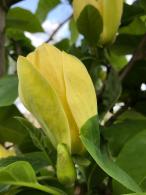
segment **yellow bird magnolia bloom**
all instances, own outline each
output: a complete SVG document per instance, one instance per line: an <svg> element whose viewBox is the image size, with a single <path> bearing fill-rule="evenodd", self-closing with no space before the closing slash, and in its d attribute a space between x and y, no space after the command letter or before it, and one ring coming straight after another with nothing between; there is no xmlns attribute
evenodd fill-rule
<svg viewBox="0 0 146 195"><path fill-rule="evenodd" d="M53 46L46 44L44 44L39 47L33 52L26 57L19 56L17 64L19 81L19 94L20 98L26 107L37 119L43 128L45 133L49 138L53 145L57 148L57 144L63 143L67 145L70 152L75 153L81 153L84 149L79 137L79 130L88 119L97 114L96 94L90 77L84 65L75 57L64 52L59 50Z"/></svg>
<svg viewBox="0 0 146 195"><path fill-rule="evenodd" d="M0 159L5 158L12 156L15 156L15 151L13 150L9 150L5 149L0 143Z"/></svg>
<svg viewBox="0 0 146 195"><path fill-rule="evenodd" d="M103 45L108 44L114 41L119 26L121 21L121 18L123 10L123 0L75 0L73 1L74 17L77 22L78 17L79 19L80 14L87 5L91 5L95 7L99 12L103 20L103 31L101 34L99 42Z"/></svg>

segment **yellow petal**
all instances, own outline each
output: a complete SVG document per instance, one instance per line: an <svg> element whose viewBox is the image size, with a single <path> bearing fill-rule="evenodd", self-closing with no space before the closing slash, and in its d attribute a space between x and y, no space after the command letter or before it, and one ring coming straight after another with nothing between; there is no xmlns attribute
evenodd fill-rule
<svg viewBox="0 0 146 195"><path fill-rule="evenodd" d="M58 143L63 143L67 145L70 151L71 147L70 143L71 144L69 127L67 119L63 108L60 100L50 84L27 59L23 57L19 57L18 62L18 66L19 88L19 94L21 99L28 110L37 118L39 122L42 126L46 134L50 139L50 140L56 148Z"/></svg>
<svg viewBox="0 0 146 195"><path fill-rule="evenodd" d="M120 24L123 8L123 0L102 0L103 5L102 15L103 19L103 31L101 35L100 41L102 44L106 44L111 42L114 41L118 28Z"/></svg>
<svg viewBox="0 0 146 195"><path fill-rule="evenodd" d="M56 48L55 47L48 44L43 44L37 48L34 52L30 53L27 57L28 60L43 76L50 84L52 88L56 90L58 96L62 99L63 99L65 92L64 83L62 73L62 68L61 51Z"/></svg>
<svg viewBox="0 0 146 195"><path fill-rule="evenodd" d="M97 114L97 103L95 90L93 84L89 75L84 65L76 58L64 52L62 52L63 62L63 69L65 84L67 101L71 110L73 116L76 122L79 129L81 128L88 119Z"/></svg>
<svg viewBox="0 0 146 195"><path fill-rule="evenodd" d="M76 21L85 7L85 6L90 5L94 6L99 12L102 17L103 21L103 31L101 34L99 42L103 45L106 44L113 42L116 36L117 31L120 24L122 14L123 10L123 0L75 0L73 1L74 17Z"/></svg>
<svg viewBox="0 0 146 195"><path fill-rule="evenodd" d="M83 150L83 146L79 137L79 130L76 123L69 106L66 97L66 90L64 81L63 70L63 65L62 52L53 46L48 44L44 44L39 47L33 52L28 55L27 58L43 76L49 83L52 88L54 89L62 104L65 113L68 120L71 136L71 144L72 148L71 149L72 153L79 153ZM69 59L72 60L72 59L73 58ZM69 62L72 63L72 61Z"/></svg>
<svg viewBox="0 0 146 195"><path fill-rule="evenodd" d="M73 3L74 17L76 21L79 17L84 8L88 5L91 5L98 9L99 5L98 3L97 5L97 0L74 0Z"/></svg>

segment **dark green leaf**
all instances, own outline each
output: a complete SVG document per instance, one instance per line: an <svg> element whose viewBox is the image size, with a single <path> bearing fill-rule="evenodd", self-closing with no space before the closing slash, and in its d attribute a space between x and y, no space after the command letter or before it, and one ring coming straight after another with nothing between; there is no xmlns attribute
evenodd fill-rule
<svg viewBox="0 0 146 195"><path fill-rule="evenodd" d="M146 145L146 138L145 140L146 134L146 130L143 131L138 133L133 137L125 144L118 157L116 163L122 168L139 184L140 184L142 180L146 177L146 149L145 151ZM114 182L114 186L113 184L115 194L118 195L119 195L123 193L128 193L129 191L120 187L120 185L116 182ZM137 127L139 130L139 125Z"/></svg>
<svg viewBox="0 0 146 195"><path fill-rule="evenodd" d="M48 195L48 193L43 192L35 190L30 189L26 189L17 194L18 195L34 195L32 194L37 195ZM12 194L7 194L10 195Z"/></svg>
<svg viewBox="0 0 146 195"><path fill-rule="evenodd" d="M42 131L42 129L38 129L33 126L30 122L25 119L20 117L16 117L16 118L20 123L26 130L29 134L32 139L33 142L35 146L39 149L43 151L46 146L44 145L46 144L45 141L46 141L45 136Z"/></svg>
<svg viewBox="0 0 146 195"><path fill-rule="evenodd" d="M20 117L17 117L17 119L20 123L26 130L29 134L31 138L33 143L39 150L43 151L45 155L48 160L48 163L53 165L55 164L52 164L52 160L54 163L56 159L56 152L52 146L49 140L44 134L42 130L43 129L38 129L33 126L32 125L32 124L25 119ZM50 157L51 155L51 159Z"/></svg>
<svg viewBox="0 0 146 195"><path fill-rule="evenodd" d="M18 80L16 76L6 76L0 79L0 106L5 106L12 105L16 99L18 95Z"/></svg>
<svg viewBox="0 0 146 195"><path fill-rule="evenodd" d="M111 153L115 156L117 156L120 151L126 142L138 133L146 129L146 118L141 115L139 115L135 112L130 111L125 113L115 121L117 122L109 127L108 127L103 130L103 134L105 138L108 142ZM124 118L122 121L121 118Z"/></svg>
<svg viewBox="0 0 146 195"><path fill-rule="evenodd" d="M34 149L36 149L33 144L30 138L30 136L28 132L24 126L23 126L13 117L18 116L22 116L15 106L13 104L12 106L2 107L0 107L0 143L9 142L11 142L18 146L21 151L26 152L34 151Z"/></svg>
<svg viewBox="0 0 146 195"><path fill-rule="evenodd" d="M43 32L43 30L39 21L36 16L29 11L21 8L16 7L18 8L11 8L8 13L7 16L6 22L7 24L7 28L11 28L18 29L22 31L28 31L33 33L36 32Z"/></svg>
<svg viewBox="0 0 146 195"><path fill-rule="evenodd" d="M84 35L86 39L92 46L96 46L98 42L100 35L103 29L102 20L102 19L97 9L94 7L90 5L87 5L83 10L80 15L77 21L77 25L80 33Z"/></svg>
<svg viewBox="0 0 146 195"><path fill-rule="evenodd" d="M99 128L97 118L97 116L96 116L87 121L85 124L82 128L80 133L80 137L84 145L89 153L99 166L102 169L110 176L127 188L133 191L134 192L141 192L141 190L140 188L134 180L124 171L117 166L114 162L110 160L106 153L101 151L99 147L100 144L99 139Z"/></svg>
<svg viewBox="0 0 146 195"><path fill-rule="evenodd" d="M19 30L20 29L9 28L8 30L7 28L6 35L9 40L9 44L8 47L7 47L10 54L13 58L13 59L17 59L18 55L20 55L20 54L25 56L29 53L34 50L34 46L32 46L31 40L25 36L24 32ZM13 54L12 52L13 50Z"/></svg>
<svg viewBox="0 0 146 195"><path fill-rule="evenodd" d="M0 107L0 121L1 125L4 121L4 123L8 123L6 121L10 118L14 117L15 116L23 116L21 114L15 105L11 105L11 106Z"/></svg>
<svg viewBox="0 0 146 195"><path fill-rule="evenodd" d="M121 30L119 31L121 34L125 34L138 35L143 35L146 31L146 29L145 22L141 21L143 20L139 18L135 18L130 24L119 29Z"/></svg>
<svg viewBox="0 0 146 195"><path fill-rule="evenodd" d="M6 184L10 185L23 186L36 189L41 191L50 193L56 195L60 195L60 194L64 195L67 194L58 189L53 187L40 185L37 181L37 179L35 175L35 173L33 169L29 163L24 161L18 161L20 162L16 162L5 167L0 169L0 184Z"/></svg>
<svg viewBox="0 0 146 195"><path fill-rule="evenodd" d="M122 23L124 26L131 22L137 17L139 17L143 15L144 13L144 12L141 6L140 7L137 3L131 4L133 5L129 5L125 3L124 2L124 7L122 19Z"/></svg>
<svg viewBox="0 0 146 195"><path fill-rule="evenodd" d="M115 43L113 44L111 48L114 52L115 53L118 55L125 55L132 54L134 52L142 38L142 36L138 35L130 35L126 34L122 34L118 36ZM127 41L128 39L128 43L127 45Z"/></svg>
<svg viewBox="0 0 146 195"><path fill-rule="evenodd" d="M103 114L104 114L108 111L114 106L121 94L121 89L122 91L121 85L117 72L113 69L111 69L106 82L105 85L105 86L102 96L102 103L99 108L99 112Z"/></svg>
<svg viewBox="0 0 146 195"><path fill-rule="evenodd" d="M70 39L70 43L71 45L75 43L79 35L79 34L76 24L74 20L74 19L73 17L70 21L69 26L71 35Z"/></svg>
<svg viewBox="0 0 146 195"><path fill-rule="evenodd" d="M115 70L119 71L123 68L124 68L125 65L127 65L127 61L126 56L122 55L121 56L116 54L117 53L111 52L109 52L107 57L110 63L115 69Z"/></svg>
<svg viewBox="0 0 146 195"><path fill-rule="evenodd" d="M69 49L69 40L68 39L65 39L61 40L61 41L56 43L55 46L59 49L67 52Z"/></svg>
<svg viewBox="0 0 146 195"><path fill-rule="evenodd" d="M48 166L48 159L47 161L46 157L43 152L32 152L32 153L17 155L19 156L10 157L2 159L0 159L0 167L4 167L9 165L17 161L17 162L20 161L25 161L29 162L35 171L37 172L44 167Z"/></svg>

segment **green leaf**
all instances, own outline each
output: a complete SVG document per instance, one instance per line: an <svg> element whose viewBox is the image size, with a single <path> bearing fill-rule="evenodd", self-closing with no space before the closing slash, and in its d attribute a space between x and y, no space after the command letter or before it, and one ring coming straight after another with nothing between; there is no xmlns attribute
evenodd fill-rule
<svg viewBox="0 0 146 195"><path fill-rule="evenodd" d="M25 161L29 162L35 171L37 172L44 167L48 166L48 159L47 161L46 157L43 152L30 152L32 153L17 155L19 156L7 157L9 158L0 159L0 167L4 167L9 165L17 161L17 162L20 161Z"/></svg>
<svg viewBox="0 0 146 195"><path fill-rule="evenodd" d="M77 21L77 25L80 33L84 35L87 40L92 46L96 46L98 42L100 35L103 29L102 19L97 9L94 7L90 5L87 5L83 10L80 15Z"/></svg>
<svg viewBox="0 0 146 195"><path fill-rule="evenodd" d="M102 96L102 103L99 108L99 113L100 111L103 115L113 107L117 101L121 94L121 89L122 91L121 84L117 73L113 68L111 69L106 82L105 85L105 86Z"/></svg>
<svg viewBox="0 0 146 195"><path fill-rule="evenodd" d="M131 194L122 194L125 195L146 195L146 193L133 193Z"/></svg>
<svg viewBox="0 0 146 195"><path fill-rule="evenodd" d="M58 49L68 52L69 48L69 40L67 39L62 39L61 41L56 43L55 45Z"/></svg>
<svg viewBox="0 0 146 195"><path fill-rule="evenodd" d="M11 8L8 13L7 16L6 20L7 28L11 28L18 29L22 31L28 31L33 33L36 32L43 32L43 30L39 21L35 15L29 11L21 8L16 7L18 8Z"/></svg>
<svg viewBox="0 0 146 195"><path fill-rule="evenodd" d="M34 195L32 194L37 195L45 195L49 194L41 191L39 191L30 189L26 189L17 194L18 195ZM10 195L12 194L7 194Z"/></svg>
<svg viewBox="0 0 146 195"><path fill-rule="evenodd" d="M146 145L146 138L145 140L146 134L146 128L145 126L145 130L136 134L135 136L130 139L129 140L124 146L119 154L117 159L116 161L119 166L123 169L139 184L141 184L141 182L146 176L146 149L145 151ZM121 186L116 182L113 183L113 188L116 195L119 195L123 193L127 193L130 191L128 191ZM139 125L136 125L137 129L139 129Z"/></svg>
<svg viewBox="0 0 146 195"><path fill-rule="evenodd" d="M86 122L84 126L82 128L80 133L80 137L84 145L89 153L99 166L102 169L110 176L117 181L127 188L133 191L134 192L141 192L141 190L137 183L124 171L120 168L114 162L110 160L106 153L101 151L99 147L100 144L99 139L99 128L97 119L97 115Z"/></svg>
<svg viewBox="0 0 146 195"><path fill-rule="evenodd" d="M146 119L144 116L140 115L136 112L131 111L127 111L119 118L117 119L115 124L114 124L109 127L104 128L103 131L102 131L105 138L108 142L109 147L112 154L112 155L117 156L120 151L126 142L138 133L146 129Z"/></svg>
<svg viewBox="0 0 146 195"><path fill-rule="evenodd" d="M75 22L74 18L73 17L70 21L69 25L70 33L71 33L70 42L71 45L75 43L79 35L79 34L76 23Z"/></svg>
<svg viewBox="0 0 146 195"><path fill-rule="evenodd" d="M0 169L0 184L14 185L18 186L22 186L36 189L42 191L47 192L51 194L58 195L62 194L63 195L67 194L61 190L54 187L40 185L37 181L37 179L35 175L35 173L31 166L28 162L23 161L19 161L9 165L6 167Z"/></svg>
<svg viewBox="0 0 146 195"><path fill-rule="evenodd" d="M119 31L121 34L125 34L138 35L143 35L146 31L146 27L144 22L139 18L135 18L130 24L119 29L121 30Z"/></svg>
<svg viewBox="0 0 146 195"><path fill-rule="evenodd" d="M121 34L120 34L117 38L115 43L111 46L111 48L115 54L116 53L118 55L125 55L132 54L134 52L142 38L142 36L138 35ZM128 43L127 45L127 41L128 39Z"/></svg>
<svg viewBox="0 0 146 195"><path fill-rule="evenodd" d="M39 0L38 6L36 12L36 16L39 18L40 22L43 22L47 16L49 11L51 11L58 3L59 5L60 0L52 0L54 1L50 0Z"/></svg>
<svg viewBox="0 0 146 195"><path fill-rule="evenodd" d="M52 145L46 135L45 136L42 129L38 129L33 126L32 125L32 124L25 119L21 117L16 117L16 118L20 123L26 130L29 134L31 138L33 143L39 150L43 151L47 159L49 164L53 164L51 165L54 166L54 163L53 163L56 159L55 160L56 156L56 153L53 147L52 146Z"/></svg>
<svg viewBox="0 0 146 195"><path fill-rule="evenodd" d="M32 46L31 40L25 36L24 32L19 30L20 29L9 28L8 30L7 28L6 35L9 40L10 44L10 50L12 49L14 53L12 55L13 58L16 59L17 59L18 55L20 55L20 53L25 56L29 53L34 50L34 46ZM11 67L11 64L10 65Z"/></svg>
<svg viewBox="0 0 146 195"><path fill-rule="evenodd" d="M142 8L146 11L146 1L144 0L139 0L139 3Z"/></svg>
<svg viewBox="0 0 146 195"><path fill-rule="evenodd" d="M27 152L34 151L34 149L36 149L33 144L30 138L29 134L24 126L23 126L13 117L18 116L22 116L18 110L14 105L10 105L12 106L2 107L0 107L0 143L8 142L12 142L14 144L23 152Z"/></svg>
<svg viewBox="0 0 146 195"><path fill-rule="evenodd" d="M111 52L110 51L107 55L107 57L110 63L115 69L116 71L120 71L123 67L124 68L125 65L126 67L128 60L127 62L126 56L122 55L121 56L116 54L117 53Z"/></svg>
<svg viewBox="0 0 146 195"><path fill-rule="evenodd" d="M22 116L22 115L16 107L15 105L12 105L8 106L0 107L0 124L4 123L2 122L7 123L6 121L10 118L14 117L15 116Z"/></svg>
<svg viewBox="0 0 146 195"><path fill-rule="evenodd" d="M12 105L16 99L18 95L18 80L16 76L6 76L0 79L0 106L5 106Z"/></svg>
<svg viewBox="0 0 146 195"><path fill-rule="evenodd" d="M48 141L46 144L45 141L46 142L45 136L42 130L42 129L35 128L30 122L25 119L21 117L15 117L26 130L29 134L35 146L39 149L43 151L46 146L46 145L48 143L49 145ZM51 145L48 146L50 146L49 149L51 149Z"/></svg>
<svg viewBox="0 0 146 195"><path fill-rule="evenodd" d="M129 5L125 3L124 4L123 14L122 19L122 24L125 24L126 25L131 22L137 17L144 15L144 11L143 10L138 4L139 1L146 1L144 0L138 0L137 2L132 4L133 5Z"/></svg>

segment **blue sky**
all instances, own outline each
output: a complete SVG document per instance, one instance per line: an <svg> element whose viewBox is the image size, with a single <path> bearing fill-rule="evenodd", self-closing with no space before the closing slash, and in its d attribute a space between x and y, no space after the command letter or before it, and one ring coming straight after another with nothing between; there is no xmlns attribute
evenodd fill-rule
<svg viewBox="0 0 146 195"><path fill-rule="evenodd" d="M72 9L67 0L61 0L61 3L54 9L48 15L46 19L43 24L43 27L46 33L35 33L37 34L26 33L26 36L32 40L33 45L38 46L42 43L49 38L50 34L56 29L58 25L62 22L68 17L72 14ZM16 4L15 3L15 7L21 7L25 9L27 9L33 12L34 13L37 8L38 2L40 0L24 0L20 2ZM56 35L54 38L55 41L58 41L64 38L69 37L68 23L66 23Z"/></svg>
<svg viewBox="0 0 146 195"><path fill-rule="evenodd" d="M62 0L62 3L53 10L48 16L49 19L54 20L52 19L56 20L61 21L68 17L71 13L72 11L71 7L66 0ZM14 5L17 6L18 6L29 10L33 12L35 12L36 8L37 8L38 0L25 0L20 2Z"/></svg>
<svg viewBox="0 0 146 195"><path fill-rule="evenodd" d="M46 19L43 24L43 27L46 33L38 33L36 34L26 33L26 36L32 40L33 45L38 46L42 43L49 38L50 34L56 29L59 24L72 14L72 9L70 5L68 4L67 0L61 0L62 3L58 4L60 5L58 6L49 13ZM40 0L24 0L20 2L16 4L15 3L15 7L21 7L25 9L27 9L33 12L34 13L37 8L38 2ZM70 36L69 34L68 27L68 23L66 23L59 32L54 38L55 41L58 41L62 39ZM134 0L127 0L127 1L130 5Z"/></svg>

